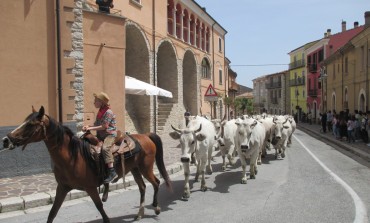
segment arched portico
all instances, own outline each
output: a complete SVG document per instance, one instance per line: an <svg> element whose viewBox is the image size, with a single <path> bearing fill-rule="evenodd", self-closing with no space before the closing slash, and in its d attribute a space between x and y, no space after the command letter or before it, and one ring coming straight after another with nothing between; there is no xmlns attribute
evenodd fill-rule
<svg viewBox="0 0 370 223"><path fill-rule="evenodd" d="M150 61L149 52L149 45L142 30L135 24L129 22L126 26L126 52L125 61L126 71L126 75L148 83L150 83L150 72L149 65ZM126 131L132 132L136 132L141 133L150 132L150 128L152 120L153 115L150 114L151 98L150 96L142 95L132 95L126 94L126 115L125 119L126 123Z"/></svg>
<svg viewBox="0 0 370 223"><path fill-rule="evenodd" d="M184 56L183 63L183 101L185 109L189 111L192 115L197 115L199 110L198 107L198 99L197 95L198 90L197 77L197 72L196 61L194 55L192 51L188 50L185 54Z"/></svg>

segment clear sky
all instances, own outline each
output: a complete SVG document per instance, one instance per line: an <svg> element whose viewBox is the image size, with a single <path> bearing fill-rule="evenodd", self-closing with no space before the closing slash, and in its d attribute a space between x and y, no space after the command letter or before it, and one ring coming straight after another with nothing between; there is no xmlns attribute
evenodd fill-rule
<svg viewBox="0 0 370 223"><path fill-rule="evenodd" d="M346 20L347 30L353 28L354 22L358 21L360 26L365 23L364 16L365 11L370 11L370 0L308 0L304 1L298 0L195 0L199 5L206 8L207 13L211 15L223 28L227 30L226 39L226 56L231 62L231 67L237 74L237 83L248 87L253 88L253 84L252 80L261 76L287 70L290 61L288 53L293 50L309 42L323 38L327 29L331 29L332 35L341 31L341 22ZM285 64L283 65L271 65L273 64Z"/></svg>

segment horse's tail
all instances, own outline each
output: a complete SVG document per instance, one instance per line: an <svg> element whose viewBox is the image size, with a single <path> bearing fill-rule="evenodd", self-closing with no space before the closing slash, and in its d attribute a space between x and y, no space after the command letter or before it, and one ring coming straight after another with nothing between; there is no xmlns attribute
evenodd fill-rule
<svg viewBox="0 0 370 223"><path fill-rule="evenodd" d="M165 166L163 158L163 144L161 139L158 135L154 133L151 133L147 136L154 142L156 146L156 155L155 160L156 158L156 164L159 171L161 175L164 179L167 187L172 191L172 184Z"/></svg>

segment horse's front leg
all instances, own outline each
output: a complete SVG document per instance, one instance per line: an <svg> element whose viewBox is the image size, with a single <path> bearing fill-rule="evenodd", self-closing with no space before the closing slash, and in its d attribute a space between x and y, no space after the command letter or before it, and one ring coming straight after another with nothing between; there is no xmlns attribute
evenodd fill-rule
<svg viewBox="0 0 370 223"><path fill-rule="evenodd" d="M63 185L58 184L57 186L56 193L55 201L54 202L52 208L49 213L47 222L49 223L53 222L53 221L57 214L68 192L71 191L71 188L62 186Z"/></svg>
<svg viewBox="0 0 370 223"><path fill-rule="evenodd" d="M102 201L100 199L99 194L96 187L92 187L94 188L86 188L86 191L90 197L93 201L96 207L102 216L103 220L104 223L109 223L110 221L104 210Z"/></svg>
<svg viewBox="0 0 370 223"><path fill-rule="evenodd" d="M105 202L107 201L108 197L109 187L109 183L105 183L104 186L103 194L102 197L102 201Z"/></svg>

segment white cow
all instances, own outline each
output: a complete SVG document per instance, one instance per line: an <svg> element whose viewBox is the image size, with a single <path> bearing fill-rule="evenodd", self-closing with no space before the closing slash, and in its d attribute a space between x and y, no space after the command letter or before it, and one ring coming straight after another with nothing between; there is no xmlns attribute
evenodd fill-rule
<svg viewBox="0 0 370 223"><path fill-rule="evenodd" d="M271 143L274 130L275 125L274 125L272 117L268 117L262 116L261 117L257 119L262 123L265 128L266 137L265 138L264 144L262 148L262 157L264 157L267 153L265 148L270 149L271 145L270 145ZM260 160L259 158L258 164L260 164Z"/></svg>
<svg viewBox="0 0 370 223"><path fill-rule="evenodd" d="M274 117L273 121L275 125L274 133L272 143L275 149L275 158L278 158L278 154L280 154L283 159L285 156L285 152L288 143L289 137L292 133L292 127L287 117L281 116L277 116L279 117Z"/></svg>
<svg viewBox="0 0 370 223"><path fill-rule="evenodd" d="M255 179L255 175L257 174L257 160L260 152L264 143L265 137L265 128L260 122L255 119L251 118L246 118L242 117L241 119L237 119L235 123L237 125L236 138L236 147L238 152L242 167L242 175L241 184L247 184L246 169L246 158L250 156L250 179Z"/></svg>
<svg viewBox="0 0 370 223"><path fill-rule="evenodd" d="M292 129L291 133L288 138L288 146L290 146L292 142L291 140L292 136L296 129L296 123L293 117L291 115L287 117L289 118L288 119L291 124Z"/></svg>
<svg viewBox="0 0 370 223"><path fill-rule="evenodd" d="M187 128L183 129L178 129L170 125L175 131L170 133L171 137L176 140L179 139L180 141L182 153L181 157L181 161L183 164L185 179L185 183L184 190L183 199L187 200L190 196L189 182L190 170L189 164L190 160L191 154L195 152L195 157L197 161L197 170L195 178L195 181L199 181L198 180L200 173L202 177L201 182L201 190L206 191L207 189L205 181L205 176L206 166L209 173L212 173L211 161L212 155L213 150L216 143L215 139L216 133L215 129L211 121L199 116L198 116L193 120L191 120L188 124Z"/></svg>
<svg viewBox="0 0 370 223"><path fill-rule="evenodd" d="M235 164L235 153L236 149L235 144L235 140L237 128L237 125L235 124L236 120L232 119L233 120L222 122L221 124L222 132L221 136L217 138L218 143L220 147L220 150L222 158L223 159L222 170L225 170L227 165L225 159L227 155L227 157L229 161L229 165L234 166Z"/></svg>

